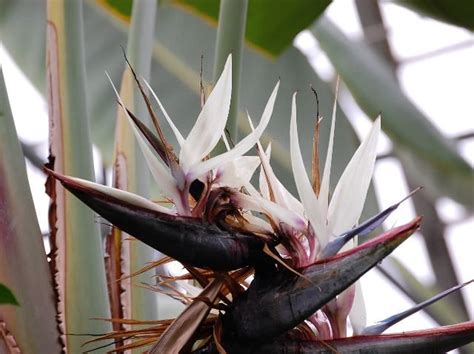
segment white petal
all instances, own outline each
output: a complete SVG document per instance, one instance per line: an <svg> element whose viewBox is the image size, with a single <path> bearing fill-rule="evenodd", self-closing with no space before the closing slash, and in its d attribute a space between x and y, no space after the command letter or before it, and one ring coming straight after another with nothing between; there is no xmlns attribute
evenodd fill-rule
<svg viewBox="0 0 474 354"><path fill-rule="evenodd" d="M258 166L260 165L260 159L255 156L242 156L238 158L230 161L226 163L217 169L216 174L218 178L217 182L221 185L223 185L238 189L243 186L244 182L249 182Z"/></svg>
<svg viewBox="0 0 474 354"><path fill-rule="evenodd" d="M191 166L200 161L211 152L219 140L225 128L230 107L232 86L232 58L230 54L221 75L199 115L195 124L191 130L184 143L180 152L180 164L186 172Z"/></svg>
<svg viewBox="0 0 474 354"><path fill-rule="evenodd" d="M257 143L268 124L273 111L275 101L279 86L279 81L275 87L267 103L258 126L257 126L255 130L248 135L243 139L229 151L196 164L189 172L189 179L198 178L213 169L227 161L234 159L244 154L252 148Z"/></svg>
<svg viewBox="0 0 474 354"><path fill-rule="evenodd" d="M352 286L355 286L355 290L354 301L351 310L349 314L350 321L354 331L354 335L360 334L367 324L367 315L365 302L361 286L360 281L358 281Z"/></svg>
<svg viewBox="0 0 474 354"><path fill-rule="evenodd" d="M251 195L239 194L239 206L245 209L265 213L271 216L276 223L284 223L294 228L294 229L303 231L306 230L306 221L294 212L268 200L264 199L254 187L249 182L245 186L247 192Z"/></svg>
<svg viewBox="0 0 474 354"><path fill-rule="evenodd" d="M262 167L260 172L259 181L260 192L265 199L270 200L270 192L268 186L267 179L270 181L277 203L286 208L291 210L301 216L304 216L304 208L300 201L290 193L276 176L269 162L271 151L271 144L268 145L266 153L261 152L261 146L259 143L259 154L262 160Z"/></svg>
<svg viewBox="0 0 474 354"><path fill-rule="evenodd" d="M336 117L337 103L337 99L339 87L339 77L336 84L335 96L331 124L329 140L323 175L321 182L320 192L318 199L320 203L321 210L323 214L325 219L327 218L328 207L329 203L329 197L330 177L332 161L333 150L335 129Z"/></svg>
<svg viewBox="0 0 474 354"><path fill-rule="evenodd" d="M143 80L149 89L152 95L156 101L172 130L176 138L179 145L181 146L183 145L185 140L184 138L172 121L161 102L149 84L144 78Z"/></svg>
<svg viewBox="0 0 474 354"><path fill-rule="evenodd" d="M175 182L166 165L159 159L156 156L152 151L145 140L142 136L126 109L109 75L107 75L126 118L132 129L141 149L151 173L157 183L158 187L163 193L165 196L173 198L175 200L179 200L179 196Z"/></svg>
<svg viewBox="0 0 474 354"><path fill-rule="evenodd" d="M249 212L243 214L243 216L249 223L251 225L246 227L252 232L260 233L265 234L274 232L273 231L273 229L269 223L262 219L258 217L253 215Z"/></svg>
<svg viewBox="0 0 474 354"><path fill-rule="evenodd" d="M358 223L359 218L362 212L368 190L373 173L376 155L377 142L380 130L380 117L378 117L373 124L370 132L361 144L345 169L335 189L334 194L331 200L328 212L328 217L329 227L333 236L348 230Z"/></svg>
<svg viewBox="0 0 474 354"><path fill-rule="evenodd" d="M260 192L264 198L270 200L270 193L267 178L265 175L265 171L263 165L262 165L260 169L259 180L259 186ZM271 143L269 143L265 152L265 156L266 156L268 160L270 160L271 152Z"/></svg>
<svg viewBox="0 0 474 354"><path fill-rule="evenodd" d="M322 216L318 201L314 193L305 169L303 159L301 154L297 129L296 114L296 93L294 93L292 101L292 105L290 131L290 149L292 168L298 192L308 218L319 241L323 248L327 242L327 235L325 221Z"/></svg>
<svg viewBox="0 0 474 354"><path fill-rule="evenodd" d="M226 149L228 152L231 148L225 133L222 134L222 139L226 148Z"/></svg>
<svg viewBox="0 0 474 354"><path fill-rule="evenodd" d="M69 176L65 178L72 180L81 185L91 189L136 206L150 210L171 215L173 214L170 209L164 207L159 205L152 202L147 199L135 194L119 189L106 186L86 180L74 177L69 177Z"/></svg>

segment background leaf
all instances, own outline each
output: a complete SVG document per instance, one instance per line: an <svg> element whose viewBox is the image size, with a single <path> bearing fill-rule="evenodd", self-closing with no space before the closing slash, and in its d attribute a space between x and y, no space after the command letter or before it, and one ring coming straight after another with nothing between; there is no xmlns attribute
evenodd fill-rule
<svg viewBox="0 0 474 354"><path fill-rule="evenodd" d="M44 351L51 353L57 353L61 350L56 320L55 295L53 291L52 280L40 230L38 223L28 182L25 163L15 128L7 94L3 73L0 67L0 284L0 294L9 295L5 291L5 284L15 295L16 301L22 306L0 306L0 322L6 323L6 328L19 344L21 343L20 349L25 352L38 353Z"/></svg>
<svg viewBox="0 0 474 354"><path fill-rule="evenodd" d="M112 317L141 320L152 320L158 318L156 293L139 285L153 283L153 270L130 278L119 280L123 277L135 273L150 262L154 261L157 256L156 252L150 247L141 242L130 240L130 236L113 227L112 233L108 235L108 253L110 257L108 261L109 290L111 291ZM113 186L143 196L149 196L149 174L143 157L121 107L114 104L117 110L113 172ZM149 80L156 10L156 0L141 0L133 3L133 14L127 44L127 57L134 69L145 79ZM130 70L125 62L122 62L125 68L120 89L123 102L134 113L142 117L147 117L147 111ZM120 329L120 324L115 323L114 330ZM129 326L133 329L137 329L141 326ZM143 352L134 350L134 353Z"/></svg>
<svg viewBox="0 0 474 354"><path fill-rule="evenodd" d="M412 10L419 12L424 15L430 16L438 20L454 25L466 28L471 31L474 31L474 2L470 0L458 0L454 1L434 0L391 0L397 4L402 5Z"/></svg>
<svg viewBox="0 0 474 354"><path fill-rule="evenodd" d="M380 111L382 116L382 129L396 145L398 150L405 156L409 155L411 164L406 165L419 185L424 186L434 199L443 195L447 195L459 202L472 208L473 201L471 192L474 175L471 168L455 149L454 143L442 135L434 126L403 93L393 77L390 70L380 57L371 51L365 44L352 42L329 20L325 18L320 18L313 28L313 32L339 74L360 106L370 118L374 118Z"/></svg>
<svg viewBox="0 0 474 354"><path fill-rule="evenodd" d="M74 197L69 194L59 184L53 185L49 189L53 202L50 211L50 225L52 237L52 265L58 292L58 315L68 352L78 353L83 351L84 336L71 336L66 334L103 333L111 330L110 323L91 319L111 317L107 293L102 240L94 213ZM92 145L90 140L84 56L82 2L53 0L48 3L47 59L48 101L50 120L50 162L58 172L95 181L92 157Z"/></svg>
<svg viewBox="0 0 474 354"><path fill-rule="evenodd" d="M4 304L19 305L18 301L17 300L11 290L4 285L0 283L0 305Z"/></svg>
<svg viewBox="0 0 474 354"><path fill-rule="evenodd" d="M297 1L289 0L279 0L277 4L271 0L250 0L248 6L246 34L246 41L253 47L261 51L267 55L276 56L282 53L292 42L294 37L302 30L309 26L326 8L330 4L331 0L301 0ZM219 0L174 0L169 3L193 14L197 14L211 21L216 25L219 12ZM115 12L120 18L125 19L129 18L131 13L131 5L132 0L121 1L113 0L103 0L98 2L106 8Z"/></svg>

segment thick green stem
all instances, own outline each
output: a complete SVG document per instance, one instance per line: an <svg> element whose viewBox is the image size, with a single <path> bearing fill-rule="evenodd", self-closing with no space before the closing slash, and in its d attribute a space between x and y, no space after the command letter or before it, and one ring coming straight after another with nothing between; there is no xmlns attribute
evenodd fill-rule
<svg viewBox="0 0 474 354"><path fill-rule="evenodd" d="M245 33L247 14L248 0L222 0L220 6L214 67L214 80L216 82L222 71L228 55L232 54L233 67L232 84L232 98L229 115L226 127L231 137L235 142L238 134L237 122L239 102L239 87L241 72L242 53Z"/></svg>

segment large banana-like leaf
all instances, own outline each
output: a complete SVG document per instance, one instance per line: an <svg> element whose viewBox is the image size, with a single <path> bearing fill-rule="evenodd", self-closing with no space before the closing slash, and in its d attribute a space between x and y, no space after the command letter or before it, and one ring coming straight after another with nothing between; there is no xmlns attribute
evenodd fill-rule
<svg viewBox="0 0 474 354"><path fill-rule="evenodd" d="M2 331L8 331L12 338L17 344L20 350L26 353L38 353L42 352L57 353L61 350L56 320L55 297L41 233L36 216L27 178L24 159L16 132L2 72L0 68L0 303L9 299L2 296L6 294L5 285L12 290L20 306L0 305L0 352L2 352Z"/></svg>
<svg viewBox="0 0 474 354"><path fill-rule="evenodd" d="M47 185L52 201L50 212L50 222L52 241L52 264L58 295L58 312L61 334L68 352L77 353L82 351L86 333L103 333L112 329L109 323L92 319L110 317L104 265L104 255L98 226L93 213L68 195L52 180L48 180ZM82 13L82 1L48 1L47 54L48 101L50 120L50 167L63 173L94 179L92 156L92 146L90 141L85 79Z"/></svg>
<svg viewBox="0 0 474 354"><path fill-rule="evenodd" d="M287 47L291 45L293 38L302 30L311 24L326 8L330 4L331 0L301 0L297 1L289 0L279 0L277 5L271 0L250 0L248 3L248 17L245 36L248 44L269 56L276 56L282 53ZM170 2L171 6L182 8L186 11L214 20L218 17L220 0L175 0ZM112 0L103 0L98 3L107 9L111 12L114 12L123 19L126 20L130 17L133 0L124 0L120 1Z"/></svg>
<svg viewBox="0 0 474 354"><path fill-rule="evenodd" d="M134 277L124 277L136 272L153 260L156 255L153 249L141 242L130 240L130 236L113 227L111 235L108 236L107 245L109 257L108 262L108 277L111 303L112 317L141 320L158 319L156 294L140 285L144 283L149 283L153 278L153 272L149 271ZM119 107L117 113L113 171L114 187L147 196L149 184L148 176L144 162L132 132L123 114L123 110ZM127 57L132 67L142 75L145 79L149 79L156 9L156 1L150 0L133 2L133 14L127 46ZM121 97L126 106L137 115L146 116L146 109L141 96L138 92L130 69L127 67L124 72L121 87ZM119 329L120 325L116 323L114 329Z"/></svg>
<svg viewBox="0 0 474 354"><path fill-rule="evenodd" d="M471 168L455 149L454 144L441 134L404 94L394 79L389 68L367 45L350 41L328 18L320 18L312 29L314 34L360 106L371 118L381 111L384 119L384 130L402 153L400 157L409 163L407 170L412 171L417 183L426 187L427 191L434 197L447 195L468 206L472 206L472 184L474 180L474 175Z"/></svg>
<svg viewBox="0 0 474 354"><path fill-rule="evenodd" d="M458 0L454 1L434 0L392 0L394 3L405 6L413 10L418 11L422 14L429 16L441 21L458 26L463 27L471 31L474 31L474 3L470 0Z"/></svg>

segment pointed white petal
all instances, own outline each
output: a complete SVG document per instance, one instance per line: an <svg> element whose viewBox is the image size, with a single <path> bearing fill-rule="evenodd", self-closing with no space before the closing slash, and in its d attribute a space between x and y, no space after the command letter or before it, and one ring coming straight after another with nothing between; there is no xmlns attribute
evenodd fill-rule
<svg viewBox="0 0 474 354"><path fill-rule="evenodd" d="M272 217L272 218L277 224L284 223L294 228L294 229L304 231L307 226L305 220L295 213L294 212L268 200L264 199L254 187L249 183L244 185L249 195L239 193L239 206L245 209L264 213Z"/></svg>
<svg viewBox="0 0 474 354"><path fill-rule="evenodd" d="M125 108L125 106L120 97L109 75L107 75L126 118L132 129L141 149L151 173L157 183L159 189L164 195L173 199L178 198L179 200L179 194L176 188L175 181L167 168L161 160L157 158L148 145L147 141L142 136L132 119Z"/></svg>
<svg viewBox="0 0 474 354"><path fill-rule="evenodd" d="M167 121L175 136L179 145L181 146L183 145L185 140L184 138L172 121L161 102L158 97L153 90L148 82L144 79L143 80L149 89L152 95L156 101Z"/></svg>
<svg viewBox="0 0 474 354"><path fill-rule="evenodd" d="M74 177L68 177L67 178L83 186L112 197L118 199L135 206L162 213L173 215L172 211L169 209L159 205L152 202L147 199L135 194L119 189L106 186L86 180Z"/></svg>
<svg viewBox="0 0 474 354"><path fill-rule="evenodd" d="M362 212L367 192L373 173L376 155L377 142L380 131L380 117L378 117L373 124L371 130L359 147L344 171L336 187L329 206L328 215L328 222L332 234L337 235L348 230L358 223L359 218Z"/></svg>
<svg viewBox="0 0 474 354"><path fill-rule="evenodd" d="M308 218L319 241L323 248L327 242L327 235L325 221L322 216L317 199L314 193L305 169L303 159L301 154L297 129L296 114L296 93L294 93L292 101L291 119L290 130L290 149L292 168L298 192Z"/></svg>
<svg viewBox="0 0 474 354"><path fill-rule="evenodd" d="M179 158L184 170L188 171L191 166L200 161L211 152L219 140L225 128L230 107L232 86L232 58L230 54L221 75L199 115L195 124L186 139L181 149Z"/></svg>
<svg viewBox="0 0 474 354"><path fill-rule="evenodd" d="M259 180L259 186L260 192L265 199L270 200L270 193L266 175L265 176L265 171L263 165L262 165L260 169ZM271 152L271 143L269 143L265 152L265 156L266 156L268 160L270 160Z"/></svg>
<svg viewBox="0 0 474 354"><path fill-rule="evenodd" d="M250 224L245 227L251 232L264 234L268 234L273 232L273 229L269 223L262 219L258 217L253 215L249 212L243 214L243 216L249 223Z"/></svg>
<svg viewBox="0 0 474 354"><path fill-rule="evenodd" d="M259 155L262 162L262 167L260 177L260 187L262 195L267 199L270 200L270 190L268 184L268 180L270 183L271 189L275 198L275 202L280 205L295 212L301 216L305 215L303 206L285 187L276 176L270 164L270 156L271 148L270 143L265 154L260 143L258 143ZM262 191L262 187L264 189L265 195Z"/></svg>
<svg viewBox="0 0 474 354"><path fill-rule="evenodd" d="M243 186L244 182L249 182L258 166L260 165L260 159L255 156L241 156L224 164L216 169L215 175L217 179L217 183L223 186L227 186L238 189Z"/></svg>
<svg viewBox="0 0 474 354"><path fill-rule="evenodd" d="M329 197L330 177L332 161L333 150L336 118L337 101L339 86L339 77L337 80L336 86L334 103L332 116L330 133L327 152L322 180L318 199L320 203L321 210L323 214L325 219L327 218L328 207L329 203Z"/></svg>
<svg viewBox="0 0 474 354"><path fill-rule="evenodd" d="M352 307L349 314L350 321L354 331L354 335L361 334L363 329L367 326L367 315L365 302L361 286L360 281L358 281L352 286L355 286L355 291L353 303Z"/></svg>
<svg viewBox="0 0 474 354"><path fill-rule="evenodd" d="M228 152L231 148L225 133L222 134L222 139L226 148L226 149Z"/></svg>
<svg viewBox="0 0 474 354"><path fill-rule="evenodd" d="M248 135L243 139L229 151L196 164L189 172L189 179L198 178L213 169L227 161L234 159L244 154L252 148L257 143L268 124L273 111L275 101L279 86L279 81L275 87L267 103L259 123L255 130Z"/></svg>

